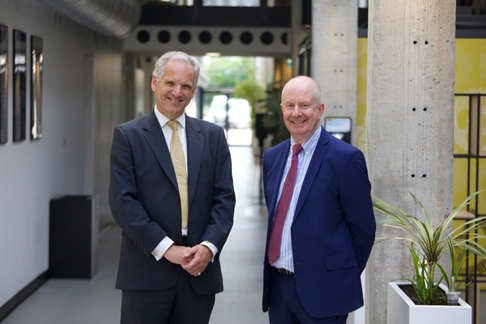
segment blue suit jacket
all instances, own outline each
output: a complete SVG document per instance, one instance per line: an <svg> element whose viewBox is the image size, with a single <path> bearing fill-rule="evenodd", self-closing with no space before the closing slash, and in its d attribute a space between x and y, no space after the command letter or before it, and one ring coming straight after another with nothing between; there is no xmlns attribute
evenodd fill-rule
<svg viewBox="0 0 486 324"><path fill-rule="evenodd" d="M110 186L109 201L113 216L122 229L123 235L118 274L116 284L117 289L134 290L157 290L169 288L175 284L181 271L185 271L178 265L172 264L164 258L158 261L150 254L165 236L169 236L178 245L182 245L181 224L181 210L176 177L165 138L154 112L147 115L117 126L114 131L111 155ZM214 294L222 291L223 287L219 259L219 255L232 227L235 201L232 178L230 156L223 129L213 124L186 116L189 209L187 242L190 247L206 240L214 244L219 250L214 262L209 264L203 274L197 277L190 277L191 285L196 292L202 294Z"/></svg>
<svg viewBox="0 0 486 324"><path fill-rule="evenodd" d="M373 245L376 227L365 160L361 151L354 147L335 138L323 129L305 177L296 207L294 219L291 229L292 247L294 262L295 280L300 298L305 309L312 317L321 318L349 313L363 305L363 301L360 274L364 269ZM269 213L267 243L268 249L268 233L271 228L284 168L290 147L290 139L266 151L263 163L263 177L266 202ZM268 311L269 263L265 250L264 277L263 310Z"/></svg>

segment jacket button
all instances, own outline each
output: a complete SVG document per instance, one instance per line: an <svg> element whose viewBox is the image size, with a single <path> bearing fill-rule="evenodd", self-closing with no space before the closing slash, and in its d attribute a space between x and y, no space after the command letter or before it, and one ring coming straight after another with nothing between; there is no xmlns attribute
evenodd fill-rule
<svg viewBox="0 0 486 324"><path fill-rule="evenodd" d="M180 199L177 199L176 202L178 204L180 204Z"/></svg>

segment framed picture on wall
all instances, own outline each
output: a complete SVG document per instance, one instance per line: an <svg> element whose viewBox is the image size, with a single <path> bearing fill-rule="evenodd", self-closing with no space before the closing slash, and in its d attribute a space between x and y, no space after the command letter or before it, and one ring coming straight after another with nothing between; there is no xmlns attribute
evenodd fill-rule
<svg viewBox="0 0 486 324"><path fill-rule="evenodd" d="M8 139L8 27L0 25L0 144L6 143Z"/></svg>
<svg viewBox="0 0 486 324"><path fill-rule="evenodd" d="M30 115L31 123L31 139L38 139L42 137L42 85L43 63L43 42L41 38L33 36L31 36L31 100L31 117Z"/></svg>
<svg viewBox="0 0 486 324"><path fill-rule="evenodd" d="M13 141L21 141L26 139L26 75L27 69L26 60L27 56L26 49L26 33L17 30L13 30L13 56L14 60L13 67Z"/></svg>

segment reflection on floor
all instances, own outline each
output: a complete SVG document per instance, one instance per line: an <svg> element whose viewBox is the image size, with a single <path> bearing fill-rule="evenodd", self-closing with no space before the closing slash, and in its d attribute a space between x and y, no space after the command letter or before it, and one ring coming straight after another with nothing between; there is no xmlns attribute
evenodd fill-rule
<svg viewBox="0 0 486 324"><path fill-rule="evenodd" d="M261 312L262 274L263 253L266 228L266 209L259 204L259 167L253 163L252 151L250 147L231 147L234 181L237 198L237 203L233 230L221 254L225 289L224 293L216 295L216 301L210 324L249 324L268 323L267 315ZM49 280L7 317L1 324L24 324L28 323L43 324L84 324L88 323L101 324L119 323L121 293L114 289L121 237L121 229L115 225L100 238L99 255L99 269L93 280Z"/></svg>

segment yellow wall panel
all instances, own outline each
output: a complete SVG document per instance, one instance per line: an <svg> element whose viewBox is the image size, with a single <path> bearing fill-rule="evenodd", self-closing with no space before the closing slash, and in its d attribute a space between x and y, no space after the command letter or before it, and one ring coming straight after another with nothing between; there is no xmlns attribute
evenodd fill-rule
<svg viewBox="0 0 486 324"><path fill-rule="evenodd" d="M358 38L358 68L357 72L358 76L357 85L357 132L356 147L363 151L366 155L366 120L367 88L367 50L368 42L367 38Z"/></svg>
<svg viewBox="0 0 486 324"><path fill-rule="evenodd" d="M455 78L455 93L486 93L486 39L456 39Z"/></svg>
<svg viewBox="0 0 486 324"><path fill-rule="evenodd" d="M468 197L467 190L467 165L468 161L466 158L462 159L457 159L457 157L454 161L454 169L453 192L453 202L454 208L458 206Z"/></svg>
<svg viewBox="0 0 486 324"><path fill-rule="evenodd" d="M479 182L477 190L479 190L486 189L486 159L480 159L479 162ZM478 199L479 205L478 213L482 215L486 214L486 191L478 195Z"/></svg>
<svg viewBox="0 0 486 324"><path fill-rule="evenodd" d="M454 106L455 111L454 118L454 154L468 154L469 138L469 98L464 96L456 96Z"/></svg>
<svg viewBox="0 0 486 324"><path fill-rule="evenodd" d="M455 66L455 93L471 94L486 93L486 39L456 39ZM454 154L470 154L469 147L469 108L470 103L468 97L455 97L454 144ZM467 186L465 179L467 179L467 163L460 161L454 160L454 208L464 199ZM483 158L479 160L479 175L476 171L477 159L471 159L470 166L470 183L469 192L472 193L478 190L486 189L486 162ZM478 212L483 215L486 211L486 192L477 197L479 204L479 208ZM486 129L481 125L481 147L486 141ZM486 117L486 111L484 108L480 116L484 126ZM470 210L474 211L476 209L475 204L470 206ZM476 177L478 177L478 184L476 184ZM473 144L477 141L472 140Z"/></svg>

